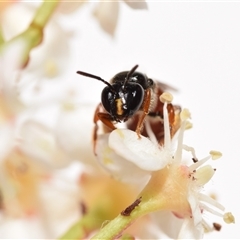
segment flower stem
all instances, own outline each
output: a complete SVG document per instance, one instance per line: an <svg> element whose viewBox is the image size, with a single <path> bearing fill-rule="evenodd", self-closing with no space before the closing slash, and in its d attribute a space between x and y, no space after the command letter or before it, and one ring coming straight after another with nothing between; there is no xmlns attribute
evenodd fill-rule
<svg viewBox="0 0 240 240"><path fill-rule="evenodd" d="M23 32L9 41L2 45L2 47L0 50L7 47L13 43L16 42L22 42L24 47L21 62L21 64L23 67L27 65L29 58L30 51L41 43L43 38L43 32L44 28L52 15L57 6L59 2L59 0L50 1L48 0L44 0L44 1L41 6L40 6L36 12L34 17L28 28Z"/></svg>
<svg viewBox="0 0 240 240"><path fill-rule="evenodd" d="M44 28L50 18L54 12L59 2L59 0L50 1L48 0L44 0L43 4L39 7L32 21L32 24L36 25L42 28Z"/></svg>
<svg viewBox="0 0 240 240"><path fill-rule="evenodd" d="M137 218L137 216L133 215L129 216L125 217L127 216L118 215L116 218L111 221L104 227L94 236L90 239L109 239L107 240L115 239L119 236L120 236L124 229L125 229L134 222Z"/></svg>
<svg viewBox="0 0 240 240"><path fill-rule="evenodd" d="M86 214L77 222L65 233L59 238L59 240L70 239L82 239L86 238L88 234L100 227L103 221L95 216L94 218L93 214Z"/></svg>
<svg viewBox="0 0 240 240"><path fill-rule="evenodd" d="M114 219L110 221L95 235L90 239L94 239L92 240L101 239L105 239L110 240L118 238L121 236L123 231L139 218L150 212L151 212L151 207L150 209L147 202L141 202L142 200L141 199L143 198L139 198L131 205L127 208L120 214Z"/></svg>

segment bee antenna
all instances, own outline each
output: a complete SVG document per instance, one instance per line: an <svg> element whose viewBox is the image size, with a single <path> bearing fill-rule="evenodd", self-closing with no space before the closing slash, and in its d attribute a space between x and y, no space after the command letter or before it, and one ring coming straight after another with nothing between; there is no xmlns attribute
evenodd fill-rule
<svg viewBox="0 0 240 240"><path fill-rule="evenodd" d="M125 79L123 86L124 89L126 84L127 83L132 75L138 67L140 65L135 65L128 73Z"/></svg>
<svg viewBox="0 0 240 240"><path fill-rule="evenodd" d="M96 79L103 82L105 84L109 87L110 87L110 88L113 92L117 92L115 90L110 83L106 81L100 77L86 72L81 71L77 71L76 73L87 77Z"/></svg>

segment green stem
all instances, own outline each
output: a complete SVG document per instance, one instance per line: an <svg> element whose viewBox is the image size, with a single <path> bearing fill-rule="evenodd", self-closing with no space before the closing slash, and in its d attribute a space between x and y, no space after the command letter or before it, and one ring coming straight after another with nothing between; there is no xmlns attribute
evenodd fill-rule
<svg viewBox="0 0 240 240"><path fill-rule="evenodd" d="M86 238L88 234L97 229L101 226L102 222L102 220L98 220L100 219L95 216L95 217L91 214L86 214L65 233L59 238L60 240L69 239L82 239Z"/></svg>
<svg viewBox="0 0 240 240"><path fill-rule="evenodd" d="M108 222L106 226L105 226L95 235L90 239L101 239L110 240L115 239L120 236L122 232L136 220L139 216L137 215L132 214L131 216L125 216L119 215L114 219L112 221Z"/></svg>
<svg viewBox="0 0 240 240"><path fill-rule="evenodd" d="M60 240L67 239L77 240L78 239L84 239L92 232L98 229L103 225L105 220L107 219L111 219L112 218L111 214L112 213L105 210L107 209L102 207L106 205L101 203L104 203L100 200L98 206L97 204L91 211L88 211L87 209L87 213L76 223L64 234L59 238Z"/></svg>
<svg viewBox="0 0 240 240"><path fill-rule="evenodd" d="M132 209L127 216L122 214L123 213L120 214L114 219L110 221L95 235L91 238L92 240L101 239L110 240L115 239L121 236L122 232L126 229L134 222L139 218L150 212L151 212L151 210L148 205L149 205L148 202L140 202L140 204L133 207L133 211Z"/></svg>
<svg viewBox="0 0 240 240"><path fill-rule="evenodd" d="M2 48L5 48L15 42L23 42L23 47L24 47L22 56L21 63L22 66L26 66L28 62L30 51L41 43L43 38L43 30L50 18L53 14L60 0L48 1L50 0L45 0L42 4L38 9L32 21L27 29L22 33L12 39L8 42L2 45Z"/></svg>
<svg viewBox="0 0 240 240"><path fill-rule="evenodd" d="M45 0L41 6L40 6L35 15L33 21L32 19L32 24L36 25L42 28L45 26L52 15L57 6L59 2L59 0L52 0L54 1Z"/></svg>

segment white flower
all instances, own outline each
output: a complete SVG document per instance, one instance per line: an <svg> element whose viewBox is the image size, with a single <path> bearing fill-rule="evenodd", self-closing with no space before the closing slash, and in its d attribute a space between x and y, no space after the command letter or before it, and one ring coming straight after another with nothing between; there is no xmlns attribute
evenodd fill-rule
<svg viewBox="0 0 240 240"><path fill-rule="evenodd" d="M109 34L113 36L118 22L119 10L120 6L118 1L100 1L97 6L94 10L93 14L99 22L100 25L103 30ZM125 0L124 2L130 7L134 9L147 9L147 3L143 0L135 1L131 1Z"/></svg>
<svg viewBox="0 0 240 240"><path fill-rule="evenodd" d="M97 165L92 146L92 135L94 126L93 119L94 113L96 106L92 104L76 104L71 100L66 100L62 105L59 112L56 123L55 128L55 133L56 141L60 147L67 155L73 159L89 164L93 165Z"/></svg>
<svg viewBox="0 0 240 240"><path fill-rule="evenodd" d="M26 185L25 190L26 199L30 198L31 202L35 207L31 212L31 215L17 218L9 217L9 212L7 212L5 208L5 214L0 215L0 236L4 239L12 238L21 239L34 239L38 238L45 239L55 239L65 231L72 224L79 219L81 213L79 205L80 205L80 198L78 182L78 178L80 173L79 168L80 167L75 164L63 170L55 172L49 176L45 176L37 186L37 196L33 199L31 198L34 194L28 186L34 181L33 177L22 183ZM9 207L14 208L20 207L16 197L7 199L12 203ZM18 187L21 186L19 183L15 182Z"/></svg>
<svg viewBox="0 0 240 240"><path fill-rule="evenodd" d="M142 203L147 212L162 210L168 210L174 213L178 217L183 219L183 223L177 238L193 238L198 239L202 238L205 228L210 232L211 228L202 217L206 211L225 219L224 211L224 207L216 201L201 192L202 188L214 175L215 171L210 165L201 166L211 159L216 159L220 157L222 153L212 150L208 156L198 161L195 155L194 149L183 144L183 136L191 114L185 108L181 113L181 126L178 133L176 151L174 148L174 140L171 140L170 135L167 107L167 98L163 98L164 102L164 147L157 146L155 140L151 140L142 136L139 140L136 133L126 129L118 129L111 132L107 142L102 142L103 137L99 138L101 147L97 148L97 152L99 160L104 167L110 172L113 167L111 164L119 164L115 167L118 171L113 172L113 177L116 173L118 179L121 177L119 173L126 171L131 172L132 176L140 169L145 172L146 176L150 174L151 178L141 193L138 195L142 197ZM189 165L184 164L182 158L182 150L186 150L191 152L194 163ZM106 150L112 152L110 157L105 154ZM231 220L228 222L234 222L234 218L229 214ZM109 158L107 165L105 158ZM114 160L122 158L120 162ZM122 177L123 181L125 177L123 173Z"/></svg>
<svg viewBox="0 0 240 240"><path fill-rule="evenodd" d="M69 62L70 54L69 40L71 35L69 32L65 31L61 25L57 16L56 18L47 25L44 30L44 34L42 43L36 48L31 51L30 60L27 66L23 71L24 75L23 74L22 80L27 81L27 83L38 80L42 79L47 78L47 79L56 77L64 73L67 68ZM20 3L13 4L3 12L2 17L3 33L6 39L7 40L11 39L17 35L23 32L27 28L31 21L37 8L30 3L24 3L22 2Z"/></svg>
<svg viewBox="0 0 240 240"><path fill-rule="evenodd" d="M13 144L14 132L15 119L17 115L18 111L22 109L23 105L19 100L19 91L17 83L19 71L19 57L22 53L21 48L22 50L23 43L19 41L5 49L3 51L0 56L0 139L1 143L0 152L0 159L4 158L11 148Z"/></svg>
<svg viewBox="0 0 240 240"><path fill-rule="evenodd" d="M56 141L54 130L48 127L42 123L35 120L31 120L29 119L23 123L19 130L19 148L33 160L36 160L49 167L54 168L66 166L70 162L71 158L63 151Z"/></svg>
<svg viewBox="0 0 240 240"><path fill-rule="evenodd" d="M60 1L58 6L57 11L58 12L62 14L70 14L77 10L84 5L87 1L88 0L74 1L70 0L66 0L64 1Z"/></svg>
<svg viewBox="0 0 240 240"><path fill-rule="evenodd" d="M24 47L24 41L19 40L8 46L3 49L0 55L0 87L1 103L1 107L2 111L1 113L2 117L7 115L13 117L18 111L22 110L23 104L20 100L19 78L20 76L20 62Z"/></svg>

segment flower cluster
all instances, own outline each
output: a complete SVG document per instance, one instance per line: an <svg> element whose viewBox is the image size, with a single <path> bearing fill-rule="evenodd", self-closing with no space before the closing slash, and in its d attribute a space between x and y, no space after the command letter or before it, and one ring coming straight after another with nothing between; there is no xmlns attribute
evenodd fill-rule
<svg viewBox="0 0 240 240"><path fill-rule="evenodd" d="M205 231L210 231L214 229L205 221L203 216L208 212L221 217L228 223L234 222L234 218L231 213L224 213L224 207L215 200L201 192L204 186L213 176L216 170L210 165L203 165L211 159L214 160L221 157L221 153L217 151L210 151L209 155L200 160L197 159L194 148L188 146L183 143L183 137L185 129L188 129L191 125L188 121L190 114L186 108L180 113L181 125L176 138L171 140L167 108L167 104L172 98L169 93L163 93L160 98L164 103L164 146L160 146L156 143L156 139L150 139L143 137L139 139L135 132L125 129L117 129L99 140L98 156L101 163L108 171L112 171L114 176L118 176L116 172L122 176L123 181L130 177L134 180L141 182L138 177L145 179L150 178L144 188L140 193L138 199L140 199L138 206L134 213L143 215L147 213L158 211L171 211L176 218L182 219L182 225L179 229L178 233L171 231L166 233L168 237L182 239L188 238L201 239ZM184 150L192 152L192 159L193 163L189 165L185 164L182 157L182 153ZM174 150L175 142L177 142L176 150ZM154 134L150 134L154 138ZM159 218L162 218L160 213Z"/></svg>
<svg viewBox="0 0 240 240"><path fill-rule="evenodd" d="M228 223L234 223L234 217L230 212L226 212L220 203L203 193L203 188L213 177L216 169L206 163L219 158L222 154L217 151L210 151L209 155L199 161L193 148L182 143L185 130L191 127L189 110L176 111L176 125L172 126L168 109L172 101L172 96L167 93L162 94L159 100L163 106L163 118L155 122L161 124L163 141L156 138L157 133L147 118L143 125L148 137L140 136L128 126L123 129L98 133L94 148L96 156L94 154L92 143L92 133L94 125L92 120L96 106L83 100L83 89L69 82L70 44L73 33L65 28L63 23L69 14L74 14L74 10L85 5L85 1L45 1L40 4L11 1L0 3L1 22L0 37L0 214L0 237L5 238L23 238L100 239L141 239L165 237L182 239L187 238L202 239L205 232L219 229L222 225L215 223L209 224L205 217L208 212L221 218ZM92 14L106 33L113 36L117 25L120 6L120 2L116 1L108 2L100 1L94 4ZM146 1L131 2L124 1L131 9L147 9ZM183 150L192 153L190 163L183 158Z"/></svg>
<svg viewBox="0 0 240 240"><path fill-rule="evenodd" d="M70 61L70 43L73 33L64 27L61 20L65 18L83 5L83 1L76 2L46 1L39 3L27 3L19 1L9 1L0 3L1 18L0 41L0 148L0 212L1 226L0 235L4 238L12 237L35 238L56 238L65 232L73 222L77 221L83 213L79 207L85 201L84 186L90 187L81 175L83 166L79 162L86 163L87 168L99 169L95 160L91 145L92 117L94 113L95 106L90 103L80 102L82 90L69 82L68 70ZM108 29L108 34L113 34L117 23L117 17L109 11L104 10L120 6L117 1L116 4L108 3L95 4L95 16L104 30ZM142 3L126 3L133 8L143 8L147 6L143 0ZM96 227L91 219L90 232L101 226L102 220ZM115 22L109 29L109 22L113 22L112 17ZM128 205L133 198L123 203ZM121 204L118 211L125 206ZM106 218L114 218L113 214ZM106 184L113 182L107 180ZM103 18L108 18L108 22Z"/></svg>

